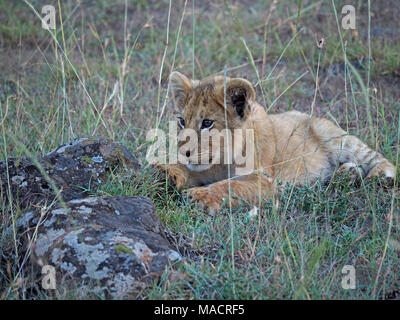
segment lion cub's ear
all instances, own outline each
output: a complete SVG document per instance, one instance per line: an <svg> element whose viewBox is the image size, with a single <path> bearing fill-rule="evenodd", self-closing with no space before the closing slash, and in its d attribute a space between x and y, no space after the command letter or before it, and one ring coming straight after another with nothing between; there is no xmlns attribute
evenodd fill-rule
<svg viewBox="0 0 400 320"><path fill-rule="evenodd" d="M184 75L179 72L175 71L170 74L169 79L169 86L172 98L176 107L180 107L182 100L186 93L192 88L192 84L190 80Z"/></svg>
<svg viewBox="0 0 400 320"><path fill-rule="evenodd" d="M239 78L235 78L227 80L226 85L226 103L228 107L228 110L231 109L242 119L246 118L250 111L249 102L251 101L255 101L256 95L255 91L251 83L245 79ZM218 87L218 96L221 103L223 103L224 99L224 86L223 84Z"/></svg>

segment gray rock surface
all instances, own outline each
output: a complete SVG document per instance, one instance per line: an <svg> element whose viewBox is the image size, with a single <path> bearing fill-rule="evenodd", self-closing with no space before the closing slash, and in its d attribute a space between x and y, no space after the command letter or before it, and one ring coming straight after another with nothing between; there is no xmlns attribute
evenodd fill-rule
<svg viewBox="0 0 400 320"><path fill-rule="evenodd" d="M66 207L58 206L43 214L36 211L29 211L21 221L33 241L30 246L38 265L50 265L55 267L58 284L77 286L89 283L94 291L117 299L128 298L131 291L136 288L153 281L155 276L159 276L168 264L181 259L180 255L172 249L165 237L160 219L156 213L152 203L148 198L124 196L120 197L108 197L80 199L68 201Z"/></svg>
<svg viewBox="0 0 400 320"><path fill-rule="evenodd" d="M81 138L62 146L39 159L33 160L24 157L8 159L0 162L0 203L5 204L11 201L25 211L17 221L21 257L31 257L21 263L29 263L32 274L32 282L40 286L42 266L49 265L55 268L57 287L68 288L84 288L90 292L117 299L131 298L134 289L141 288L159 276L171 262L178 261L182 258L170 245L164 233L161 221L152 203L148 198L127 196L88 198L89 189L93 191L106 179L110 170L127 168L136 170L125 170L128 177L141 167L139 163L123 145L104 138ZM0 244L0 251L5 252L13 231L13 225L4 222ZM61 197L55 196L58 192Z"/></svg>
<svg viewBox="0 0 400 320"><path fill-rule="evenodd" d="M133 168L139 168L140 164L122 144L103 138L81 138L66 144L49 153L42 158L34 161L25 157L16 158L0 161L0 192L1 202L8 202L9 192L8 185L13 198L13 202L18 203L19 207L25 208L31 205L50 203L55 199L56 195L55 189L59 191L64 201L87 197L89 188L94 189L106 177L107 171L117 166L125 166Z"/></svg>

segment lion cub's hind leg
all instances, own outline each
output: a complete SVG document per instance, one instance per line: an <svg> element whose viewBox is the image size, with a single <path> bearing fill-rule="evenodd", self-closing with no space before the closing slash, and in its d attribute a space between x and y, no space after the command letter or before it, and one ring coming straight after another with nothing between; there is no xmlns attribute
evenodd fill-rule
<svg viewBox="0 0 400 320"><path fill-rule="evenodd" d="M394 179L396 174L396 170L395 166L385 159L383 160L386 160L376 164L369 172L366 178L378 177L383 178L383 179L387 185L392 186L394 183Z"/></svg>
<svg viewBox="0 0 400 320"><path fill-rule="evenodd" d="M362 161L365 159L358 159L358 161L352 162L346 162L340 165L335 174L335 176L346 172L350 174L350 182L359 182L363 179L370 179L374 177L379 177L386 184L390 186L393 185L394 179L396 172L395 166L380 154L367 148L370 153L374 154L374 157L372 161Z"/></svg>
<svg viewBox="0 0 400 320"><path fill-rule="evenodd" d="M368 179L375 177L383 178L385 184L392 185L396 174L396 169L394 165L390 162L380 153L371 149L367 145L362 142L356 137L350 135L349 140L352 144L351 150L352 154L351 159L360 167L361 167L365 174L365 178Z"/></svg>
<svg viewBox="0 0 400 320"><path fill-rule="evenodd" d="M374 177L379 177L384 184L388 186L392 186L394 182L395 168L390 162L384 161L376 165L369 171L367 176L364 169L362 165L358 165L353 162L347 162L342 164L335 172L334 177L339 177L337 176L348 174L350 177L350 184L356 183L360 183L362 179L370 179Z"/></svg>
<svg viewBox="0 0 400 320"><path fill-rule="evenodd" d="M358 138L345 132L330 121L325 119L316 119L313 123L313 128L314 133L320 140L322 144L329 154L333 161L341 164L337 171L341 172L346 171L358 178L364 178L368 179L376 176L384 178L390 184L392 183L396 173L396 169L394 165L387 160L382 154L370 148Z"/></svg>
<svg viewBox="0 0 400 320"><path fill-rule="evenodd" d="M361 166L360 166L353 162L348 162L341 164L338 169L334 172L334 178L336 178L339 176L348 174L350 177L350 184L352 184L359 181L364 178L365 178L365 173Z"/></svg>

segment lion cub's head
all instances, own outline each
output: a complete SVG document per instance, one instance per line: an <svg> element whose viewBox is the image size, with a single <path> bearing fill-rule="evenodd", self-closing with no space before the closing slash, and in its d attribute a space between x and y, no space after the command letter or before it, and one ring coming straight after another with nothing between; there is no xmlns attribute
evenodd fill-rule
<svg viewBox="0 0 400 320"><path fill-rule="evenodd" d="M249 81L239 78L226 78L225 85L223 76L208 77L202 80L192 80L178 72L173 72L170 76L169 88L177 112L178 130L178 155L181 162L185 163L188 169L192 171L203 171L208 169L213 165L227 163L223 157L227 147L226 139L219 138L227 134L227 128L232 135L231 149L237 143L243 144L243 140L234 138L234 129L247 128L247 121L251 112L251 102L255 100L255 90Z"/></svg>

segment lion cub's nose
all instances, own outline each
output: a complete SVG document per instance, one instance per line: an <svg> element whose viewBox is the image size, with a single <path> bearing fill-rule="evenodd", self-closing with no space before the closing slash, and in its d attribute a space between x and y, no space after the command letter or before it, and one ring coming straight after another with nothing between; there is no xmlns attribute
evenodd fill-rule
<svg viewBox="0 0 400 320"><path fill-rule="evenodd" d="M189 158L194 152L189 149L184 148L180 148L179 153L183 156Z"/></svg>

